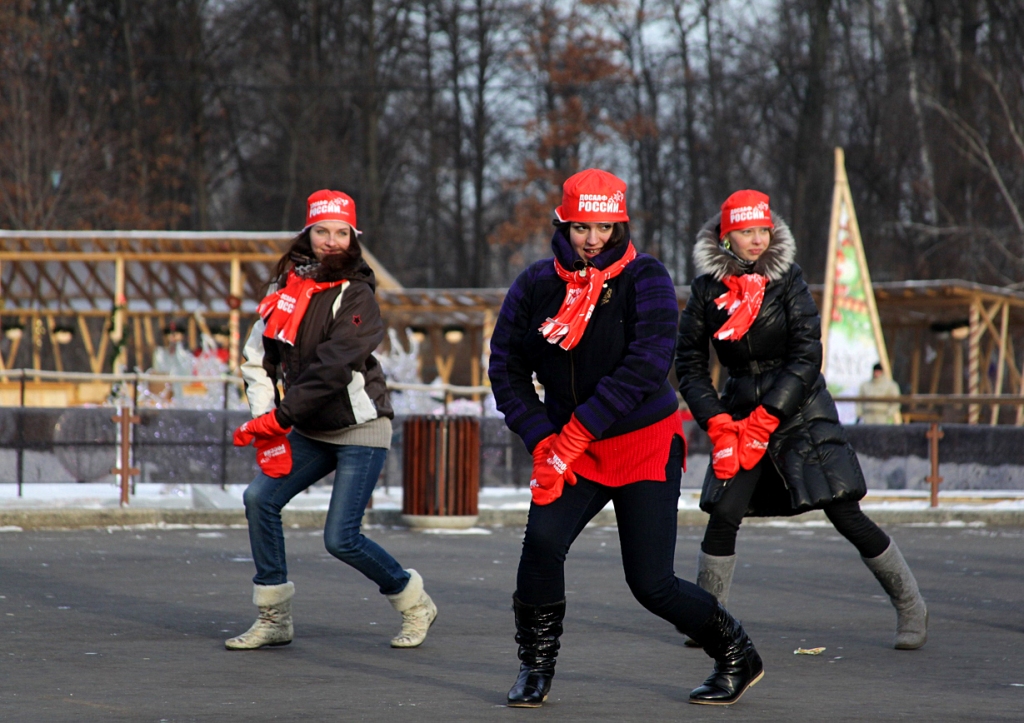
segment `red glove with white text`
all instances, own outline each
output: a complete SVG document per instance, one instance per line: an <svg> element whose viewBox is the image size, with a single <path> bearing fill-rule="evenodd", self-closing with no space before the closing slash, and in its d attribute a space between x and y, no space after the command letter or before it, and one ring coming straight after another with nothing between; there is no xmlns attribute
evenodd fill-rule
<svg viewBox="0 0 1024 723"><path fill-rule="evenodd" d="M275 409L243 424L235 430L233 437L234 446L244 447L250 445L255 439L277 437L286 435L291 428L284 428L279 424Z"/></svg>
<svg viewBox="0 0 1024 723"><path fill-rule="evenodd" d="M560 496L562 489L561 477L557 478L552 474L547 474L550 469L546 462L551 452L551 446L557 437L556 433L547 437L537 444L533 451L533 466L530 484L531 494L535 503L541 505L549 504Z"/></svg>
<svg viewBox="0 0 1024 723"><path fill-rule="evenodd" d="M286 475L291 471L292 465L291 447L286 435L291 429L281 427L277 419L276 410L260 416L247 422L236 429L233 436L233 444L240 447L255 443L257 454L257 462L263 472L269 477L278 478Z"/></svg>
<svg viewBox="0 0 1024 723"><path fill-rule="evenodd" d="M257 453L257 462L263 473L272 478L280 478L290 473L293 463L290 443L286 435L272 437L257 438L254 443Z"/></svg>
<svg viewBox="0 0 1024 723"><path fill-rule="evenodd" d="M564 482L572 485L576 484L576 477L570 467L583 453L594 438L574 415L551 443L550 453L543 459L543 463L535 468L535 477L538 487L546 491L540 495L545 501L537 504L546 504L561 496Z"/></svg>
<svg viewBox="0 0 1024 723"><path fill-rule="evenodd" d="M584 453L594 437L579 421L575 415L573 415L554 441L551 448L552 457L561 461L566 467L564 474L566 481L572 484L576 484L576 478L571 469L572 464ZM549 463L553 464L557 469L559 465L549 459Z"/></svg>
<svg viewBox="0 0 1024 723"><path fill-rule="evenodd" d="M707 432L713 444L712 465L715 476L719 479L724 480L730 479L738 473L740 468L739 453L739 436L742 426L740 422L735 422L729 414L722 413L708 419Z"/></svg>
<svg viewBox="0 0 1024 723"><path fill-rule="evenodd" d="M739 437L739 462L741 467L746 470L752 469L760 462L768 448L769 437L779 426L780 420L770 413L762 406L758 406L749 417L741 422L741 429Z"/></svg>

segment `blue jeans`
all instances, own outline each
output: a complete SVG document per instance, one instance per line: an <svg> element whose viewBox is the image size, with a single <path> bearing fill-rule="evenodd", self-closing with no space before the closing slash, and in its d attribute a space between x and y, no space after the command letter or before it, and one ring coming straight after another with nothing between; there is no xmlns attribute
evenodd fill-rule
<svg viewBox="0 0 1024 723"><path fill-rule="evenodd" d="M381 594L396 594L404 589L410 576L388 552L362 535L360 530L363 515L387 455L387 449L361 446L336 445L313 440L294 431L287 435L292 448L293 466L289 475L272 479L261 472L247 488L243 496L248 524L251 549L257 572L252 582L259 585L275 585L287 582L287 567L280 511L292 498L334 470L335 476L324 533L325 547L331 554L360 571L378 585Z"/></svg>
<svg viewBox="0 0 1024 723"><path fill-rule="evenodd" d="M607 487L579 476L575 485L566 485L561 496L549 505L531 505L518 572L516 598L529 605L543 605L565 600L564 564L571 544L591 519L611 500L614 505L626 582L635 598L646 608L688 634L694 633L706 622L717 607L716 599L696 585L675 576L674 559L677 531L677 519L681 480L682 443L677 437L673 442L666 471L666 481L640 481L620 487Z"/></svg>

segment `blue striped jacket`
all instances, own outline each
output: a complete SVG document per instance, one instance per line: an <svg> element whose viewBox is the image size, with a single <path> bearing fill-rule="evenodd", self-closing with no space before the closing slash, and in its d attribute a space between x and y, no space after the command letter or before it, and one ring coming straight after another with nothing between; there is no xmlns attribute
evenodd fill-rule
<svg viewBox="0 0 1024 723"><path fill-rule="evenodd" d="M567 351L544 340L538 329L545 320L556 315L565 296L566 284L557 275L551 257L534 263L518 276L506 295L491 340L489 375L496 403L510 429L521 437L530 452L545 437L558 432L573 414L599 440L631 432L664 419L678 410L678 399L667 378L673 360L678 317L678 303L673 283L662 263L647 254L640 254L620 274L607 282L583 337L573 349ZM556 230L551 249L566 269L581 261L563 234ZM626 241L592 259L592 264L601 270L621 258L627 247ZM533 383L534 373L543 388L543 402Z"/></svg>

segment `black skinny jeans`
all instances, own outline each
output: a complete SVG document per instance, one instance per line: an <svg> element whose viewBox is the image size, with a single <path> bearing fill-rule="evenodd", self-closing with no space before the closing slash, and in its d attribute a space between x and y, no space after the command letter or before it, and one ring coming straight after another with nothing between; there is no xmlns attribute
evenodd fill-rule
<svg viewBox="0 0 1024 723"><path fill-rule="evenodd" d="M705 623L716 608L716 599L693 583L677 578L674 571L678 500L680 492L682 443L677 437L673 443L666 471L666 482L642 481L619 487L607 487L578 476L577 485L565 485L562 496L549 505L531 505L518 572L516 598L529 605L543 605L562 601L565 597L564 563L571 544L590 520L611 500L615 508L625 577L631 592L644 607L691 636Z"/></svg>
<svg viewBox="0 0 1024 723"><path fill-rule="evenodd" d="M715 556L730 556L734 554L736 537L744 515L761 475L761 462L751 470L741 470L725 487L721 497L713 508L701 547L705 554ZM888 547L891 538L863 513L857 501L835 501L823 507L823 511L838 532L851 542L863 558L872 558L882 554Z"/></svg>

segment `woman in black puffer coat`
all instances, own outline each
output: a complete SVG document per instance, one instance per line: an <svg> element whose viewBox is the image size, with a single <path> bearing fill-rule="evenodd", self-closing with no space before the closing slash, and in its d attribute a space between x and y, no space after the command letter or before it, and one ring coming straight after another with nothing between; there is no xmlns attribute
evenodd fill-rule
<svg viewBox="0 0 1024 723"><path fill-rule="evenodd" d="M699 233L694 251L696 277L680 323L676 361L680 389L696 421L707 430L714 446L699 506L711 515L698 558L698 584L726 604L736 560L735 539L744 516L787 516L821 508L838 531L852 542L890 597L898 613L895 648L912 650L925 644L928 612L914 577L895 543L861 511L858 501L866 494L866 485L855 452L847 441L821 370L820 317L798 265L794 264L795 242L785 222L772 218L767 195L748 190L735 192L723 205L721 216L711 219ZM730 376L720 397L709 372L709 342Z"/></svg>

